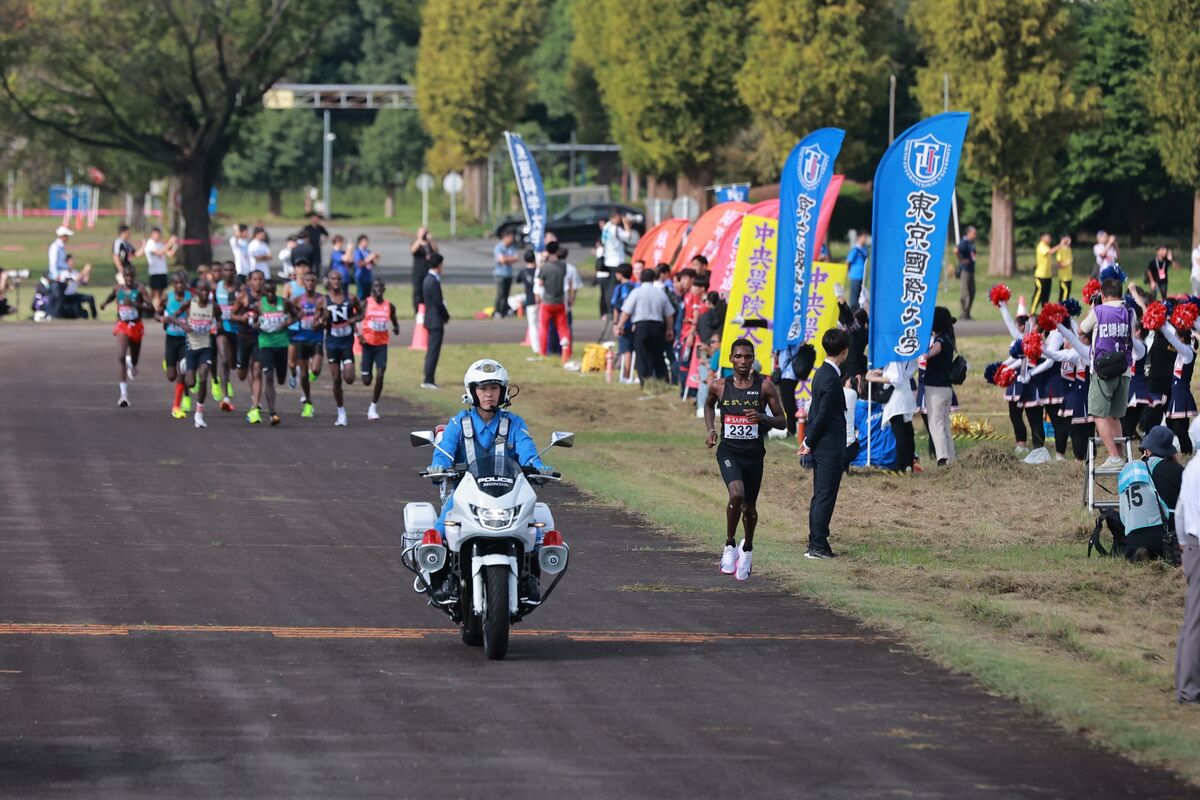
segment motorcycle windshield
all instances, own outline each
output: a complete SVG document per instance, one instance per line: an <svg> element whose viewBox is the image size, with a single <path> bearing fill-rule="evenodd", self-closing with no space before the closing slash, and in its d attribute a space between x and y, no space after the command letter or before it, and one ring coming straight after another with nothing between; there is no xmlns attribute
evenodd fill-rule
<svg viewBox="0 0 1200 800"><path fill-rule="evenodd" d="M507 494L513 490L517 480L523 473L516 461L506 458L498 458L494 457L480 458L470 467L469 471L479 489L491 497L498 498Z"/></svg>

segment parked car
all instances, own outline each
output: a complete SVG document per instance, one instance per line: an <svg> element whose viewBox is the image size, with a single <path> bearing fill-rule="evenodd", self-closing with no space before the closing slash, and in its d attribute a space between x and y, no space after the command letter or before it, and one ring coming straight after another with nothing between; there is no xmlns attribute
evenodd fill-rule
<svg viewBox="0 0 1200 800"><path fill-rule="evenodd" d="M631 206L613 203L592 203L570 207L549 219L547 223L547 232L553 232L561 242L592 246L599 238L600 232L599 222L609 219L614 210L631 217L634 223L633 227L640 233L645 233L644 215L642 211ZM525 235L525 222L523 216L510 216L503 219L496 227L494 234L498 237L511 230L515 235L518 242L523 242Z"/></svg>

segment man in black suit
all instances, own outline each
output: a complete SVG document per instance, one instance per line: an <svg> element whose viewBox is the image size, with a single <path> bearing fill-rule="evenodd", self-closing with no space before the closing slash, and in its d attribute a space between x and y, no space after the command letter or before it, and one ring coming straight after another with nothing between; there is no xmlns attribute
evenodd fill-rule
<svg viewBox="0 0 1200 800"><path fill-rule="evenodd" d="M813 462L813 494L809 514L809 545L804 557L814 559L831 558L835 556L829 545L829 526L837 499L845 458L846 407L841 378L841 366L848 355L849 337L841 328L832 328L823 335L822 344L827 358L814 375L811 387L812 398L808 413L805 437L800 449L800 455L811 455Z"/></svg>
<svg viewBox="0 0 1200 800"><path fill-rule="evenodd" d="M429 259L429 271L426 275L422 287L422 294L425 305L425 315L424 324L428 332L428 342L424 368L424 381L420 386L424 389L436 390L435 373L444 336L445 325L451 319L444 302L441 282L443 263L444 259L440 253L433 253Z"/></svg>

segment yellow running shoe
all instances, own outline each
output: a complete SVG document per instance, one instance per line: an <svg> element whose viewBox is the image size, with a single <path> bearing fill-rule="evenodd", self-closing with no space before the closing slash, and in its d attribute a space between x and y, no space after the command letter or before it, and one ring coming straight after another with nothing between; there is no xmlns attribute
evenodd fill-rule
<svg viewBox="0 0 1200 800"><path fill-rule="evenodd" d="M182 411L186 412L190 412L192 409L192 402L190 397L186 392L182 399L182 401L179 407Z"/></svg>
<svg viewBox="0 0 1200 800"><path fill-rule="evenodd" d="M252 407L246 415L247 422L251 424L260 424L262 420L261 410L257 407Z"/></svg>
<svg viewBox="0 0 1200 800"><path fill-rule="evenodd" d="M174 419L178 419L182 420L187 418L187 412L183 411L179 406L173 406L171 412L171 414Z"/></svg>
<svg viewBox="0 0 1200 800"><path fill-rule="evenodd" d="M220 402L223 398L220 383L214 380L215 381L211 381L211 395L214 401Z"/></svg>
<svg viewBox="0 0 1200 800"><path fill-rule="evenodd" d="M312 403L304 403L302 407L301 418L312 418L314 415L314 407Z"/></svg>

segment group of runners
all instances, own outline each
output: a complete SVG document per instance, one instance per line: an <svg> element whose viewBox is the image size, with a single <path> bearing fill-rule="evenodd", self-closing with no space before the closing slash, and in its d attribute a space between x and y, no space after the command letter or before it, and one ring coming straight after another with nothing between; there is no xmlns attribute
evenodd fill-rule
<svg viewBox="0 0 1200 800"><path fill-rule="evenodd" d="M312 387L328 362L336 411L335 426L347 426L344 385L355 383L355 350L360 350L362 384L374 387L366 419L377 421L390 337L400 332L396 308L384 295L387 287L377 278L364 302L351 294L340 271L329 272L323 294L318 287L318 276L303 259L295 264L293 278L281 283L257 269L239 277L233 260L201 269L194 280L181 270L172 276L171 287L156 304L150 291L137 282L135 267L123 264L122 279L101 305L117 304L118 320L113 331L118 343L118 407L130 407L128 384L135 379L145 332L144 317L161 322L165 330L163 368L167 380L175 385L171 416L185 420L192 411L195 427L206 428L205 403L210 393L223 412L235 412L233 377L249 383L250 405L245 418L250 425L263 423L262 400L271 426L281 424L276 388L286 383L300 390L301 418L315 417Z"/></svg>

